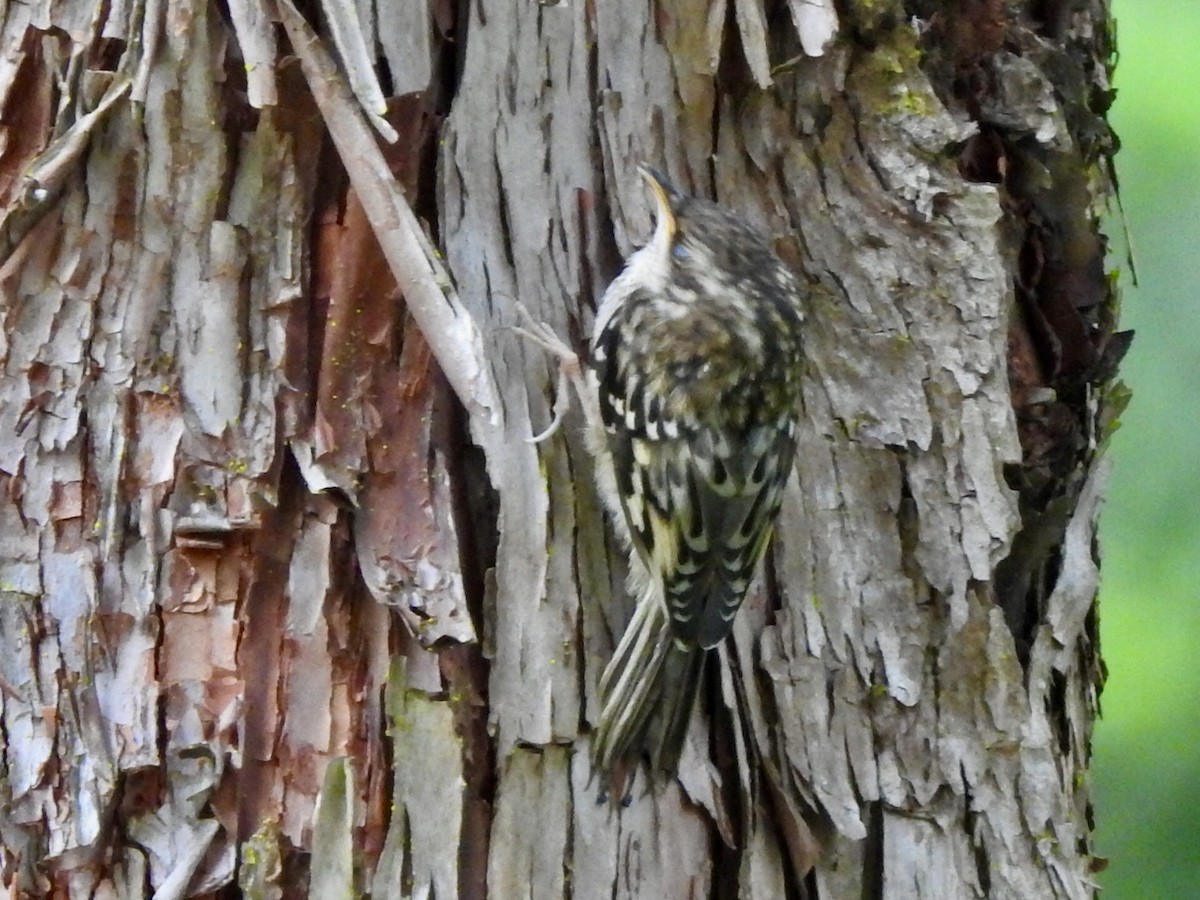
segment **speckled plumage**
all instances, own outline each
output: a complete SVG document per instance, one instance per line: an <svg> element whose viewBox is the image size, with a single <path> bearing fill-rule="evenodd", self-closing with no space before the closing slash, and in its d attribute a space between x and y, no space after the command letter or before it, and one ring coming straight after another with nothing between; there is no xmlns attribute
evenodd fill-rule
<svg viewBox="0 0 1200 900"><path fill-rule="evenodd" d="M592 340L592 361L616 496L608 501L623 518L645 574L635 615L601 681L603 704L594 747L597 767L604 769L642 750L661 768L675 768L702 673L704 654L726 636L769 539L793 459L802 361L800 284L757 231L717 204L676 193L653 173L644 172L660 204L654 238L633 256L604 295Z"/></svg>

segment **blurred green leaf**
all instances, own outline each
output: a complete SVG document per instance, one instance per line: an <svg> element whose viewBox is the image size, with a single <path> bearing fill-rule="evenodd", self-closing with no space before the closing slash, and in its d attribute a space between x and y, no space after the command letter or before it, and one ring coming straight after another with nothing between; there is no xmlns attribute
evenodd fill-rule
<svg viewBox="0 0 1200 900"><path fill-rule="evenodd" d="M1107 900L1200 898L1200 649L1200 457L1195 428L1200 419L1200 309L1196 301L1200 277L1200 168L1200 82L1195 61L1200 39L1200 4L1190 0L1114 0L1120 60L1115 77L1119 95L1111 117L1124 148L1116 161L1141 285L1135 289L1125 280L1121 327L1137 329L1138 337L1120 372L1134 393L1111 445L1116 465L1103 525L1105 555L1101 601L1101 632L1109 677L1102 699L1104 717L1096 732L1094 767L1097 789L1098 854L1111 858L1109 868L1098 876ZM1119 235L1120 223L1110 222L1108 232Z"/></svg>

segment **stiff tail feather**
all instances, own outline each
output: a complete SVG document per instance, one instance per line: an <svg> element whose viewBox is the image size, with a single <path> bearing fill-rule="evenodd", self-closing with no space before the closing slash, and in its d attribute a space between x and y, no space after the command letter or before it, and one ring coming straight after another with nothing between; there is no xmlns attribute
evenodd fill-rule
<svg viewBox="0 0 1200 900"><path fill-rule="evenodd" d="M681 646L673 639L662 604L648 592L643 596L614 656L606 668L600 683L602 707L593 743L593 758L595 771L610 771L621 761L633 758L640 752L647 753L654 767L672 772L676 769L702 677L706 649Z"/></svg>

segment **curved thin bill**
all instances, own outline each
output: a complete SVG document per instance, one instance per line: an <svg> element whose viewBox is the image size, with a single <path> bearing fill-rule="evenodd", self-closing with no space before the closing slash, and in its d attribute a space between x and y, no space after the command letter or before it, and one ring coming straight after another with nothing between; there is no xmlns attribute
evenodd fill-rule
<svg viewBox="0 0 1200 900"><path fill-rule="evenodd" d="M649 186L654 196L656 204L658 225L656 231L665 227L668 239L673 239L676 228L675 216L672 208L671 197L677 193L668 180L659 172L653 168L643 163L638 166L639 173Z"/></svg>

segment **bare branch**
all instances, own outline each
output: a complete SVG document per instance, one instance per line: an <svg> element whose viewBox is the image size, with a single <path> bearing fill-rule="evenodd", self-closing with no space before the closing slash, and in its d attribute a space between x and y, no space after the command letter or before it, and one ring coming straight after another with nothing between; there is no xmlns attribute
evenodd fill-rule
<svg viewBox="0 0 1200 900"><path fill-rule="evenodd" d="M401 288L407 304L454 391L471 415L484 418L491 425L497 421L497 393L484 359L482 336L474 320L457 298L451 279L427 239L386 163L363 116L329 54L290 0L280 0L277 7L311 90L390 267Z"/></svg>

